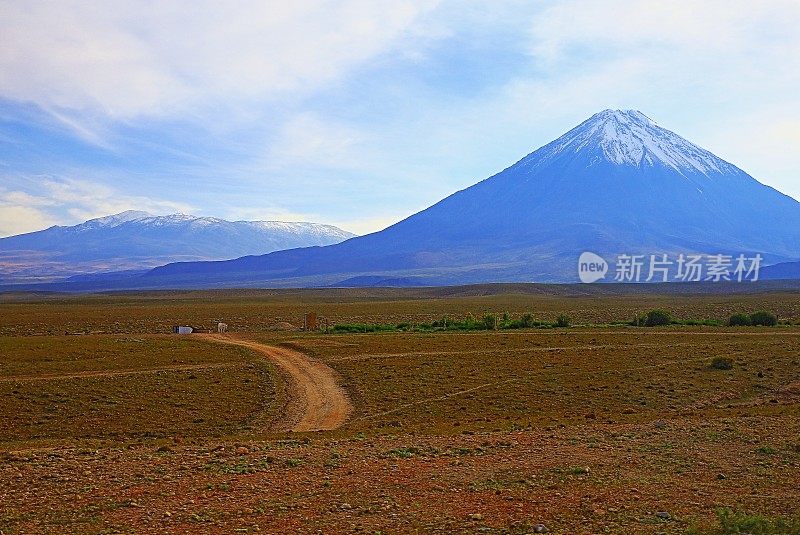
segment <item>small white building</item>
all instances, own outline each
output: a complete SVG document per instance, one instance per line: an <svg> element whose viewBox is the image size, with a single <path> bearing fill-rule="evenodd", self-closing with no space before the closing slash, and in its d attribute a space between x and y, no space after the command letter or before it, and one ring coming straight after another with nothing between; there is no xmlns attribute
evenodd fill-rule
<svg viewBox="0 0 800 535"><path fill-rule="evenodd" d="M193 332L193 328L189 326L174 326L173 328L173 332L177 334L190 334Z"/></svg>

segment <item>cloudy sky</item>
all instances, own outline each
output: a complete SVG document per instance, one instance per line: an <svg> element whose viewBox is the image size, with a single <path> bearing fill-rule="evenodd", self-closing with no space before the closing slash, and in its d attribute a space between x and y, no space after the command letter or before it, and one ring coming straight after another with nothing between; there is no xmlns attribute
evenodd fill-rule
<svg viewBox="0 0 800 535"><path fill-rule="evenodd" d="M796 0L566 0L540 1L292 0L152 2L0 0L0 237L131 209L163 213L179 211L235 219L307 220L335 224L359 234L377 230L501 170L603 108L633 108L739 166L762 181L800 199L800 3Z"/></svg>

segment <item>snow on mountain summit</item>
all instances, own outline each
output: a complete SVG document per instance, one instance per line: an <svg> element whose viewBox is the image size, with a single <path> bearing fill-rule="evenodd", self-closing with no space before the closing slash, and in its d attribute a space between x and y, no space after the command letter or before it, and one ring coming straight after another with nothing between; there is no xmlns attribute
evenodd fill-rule
<svg viewBox="0 0 800 535"><path fill-rule="evenodd" d="M183 228L197 230L205 228L229 228L236 227L245 228L258 232L272 232L287 236L293 235L322 238L324 242L335 240L341 241L350 238L356 235L331 225L309 222L293 222L266 220L246 221L229 221L216 217L198 216L182 213L176 213L165 215L154 215L144 211L128 210L123 212L90 220L72 227L62 227L65 229L77 232L82 232L92 229L105 228L109 229L122 226L140 229L165 227L174 228Z"/></svg>
<svg viewBox="0 0 800 535"><path fill-rule="evenodd" d="M52 280L71 275L106 271L141 270L176 261L221 260L268 253L276 250L335 244L355 236L335 226L304 222L234 221L211 217L201 217L185 214L154 215L141 211L128 210L120 213L90 220L74 226L55 226L44 230L0 239L0 260L7 258L11 261L0 262L0 276L6 280Z"/></svg>
<svg viewBox="0 0 800 535"><path fill-rule="evenodd" d="M607 109L596 114L562 136L531 155L539 154L547 160L569 153L575 154L587 151L592 151L595 162L603 160L620 165L629 165L637 167L663 165L682 173L700 173L706 175L713 173L721 173L725 174L739 171L736 167L674 133L660 126L640 111L634 110L615 110Z"/></svg>
<svg viewBox="0 0 800 535"><path fill-rule="evenodd" d="M119 213L89 220L80 225L88 228L105 227L113 227L126 222L139 220L145 218L152 217L152 214L144 211L132 210L127 210Z"/></svg>

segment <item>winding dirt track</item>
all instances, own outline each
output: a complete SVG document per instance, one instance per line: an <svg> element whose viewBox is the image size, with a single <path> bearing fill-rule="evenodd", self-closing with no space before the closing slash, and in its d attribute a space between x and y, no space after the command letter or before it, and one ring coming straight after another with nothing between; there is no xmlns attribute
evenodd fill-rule
<svg viewBox="0 0 800 535"><path fill-rule="evenodd" d="M275 430L303 432L337 429L344 424L354 410L345 391L338 383L334 370L317 360L295 351L252 341L235 338L230 335L207 334L199 336L214 342L244 347L263 355L281 369L289 379L288 400L285 419L276 426Z"/></svg>

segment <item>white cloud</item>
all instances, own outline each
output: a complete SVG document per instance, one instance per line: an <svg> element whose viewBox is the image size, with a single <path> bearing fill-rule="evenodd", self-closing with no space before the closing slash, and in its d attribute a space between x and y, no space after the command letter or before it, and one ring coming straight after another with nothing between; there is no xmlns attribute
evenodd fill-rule
<svg viewBox="0 0 800 535"><path fill-rule="evenodd" d="M41 184L48 197L57 201L61 207L64 207L76 222L129 210L141 210L157 214L173 213L178 212L188 213L192 211L192 207L185 203L159 199L144 196L123 194L112 187L94 182L77 179L65 179L44 179Z"/></svg>
<svg viewBox="0 0 800 535"><path fill-rule="evenodd" d="M363 61L383 52L421 13L436 3L422 0L346 0L335 2L320 0L296 0L292 2L245 0L237 2L190 1L142 3L119 0L99 3L75 1L4 2L0 26L3 44L0 48L0 95L10 100L31 102L67 117L71 111L125 120L141 116L160 116L186 113L199 107L246 99L268 99L276 96L295 97L297 93L307 93L334 80Z"/></svg>
<svg viewBox="0 0 800 535"><path fill-rule="evenodd" d="M619 97L611 96L604 107L638 107L666 126L730 160L763 181L796 196L800 190L797 178L800 162L794 149L800 106L800 3L795 0L706 0L702 2L666 0L639 1L635 0L567 0L553 4L536 17L531 28L531 53L550 80L561 78L566 94L574 94L577 87L584 96L577 101L599 101L595 97L613 90ZM632 67L628 76L589 83L591 75L623 61ZM569 104L561 101L555 108L565 108Z"/></svg>
<svg viewBox="0 0 800 535"><path fill-rule="evenodd" d="M92 178L90 187L70 186L90 201L71 200L57 206L13 203L18 206L64 223L130 208L153 209L151 197L181 195L208 216L333 221L353 231L375 230L497 171L605 107L638 108L671 129L739 165L759 179L797 196L800 161L793 147L800 104L800 3L796 0L624 0L482 1L366 0L216 3L209 0L139 4L115 0L99 3L68 1L5 2L0 19L0 98L33 103L83 139L101 147L118 149L109 160L78 161L85 174L54 158L32 171ZM63 192L43 190L42 182L23 191L54 198ZM510 67L482 72L482 67L506 61ZM106 192L99 182L119 184ZM141 179L131 186L128 171Z"/></svg>
<svg viewBox="0 0 800 535"><path fill-rule="evenodd" d="M782 107L770 107L754 113L746 113L730 118L713 131L708 133L708 148L727 160L738 161L738 165L761 181L767 183L800 201L800 161L797 156L800 152L800 108L788 110Z"/></svg>
<svg viewBox="0 0 800 535"><path fill-rule="evenodd" d="M308 166L320 165L330 168L346 169L363 167L362 162L365 153L362 146L364 135L356 128L331 121L324 121L314 113L306 112L297 115L286 122L279 133L277 140L270 145L267 166L302 164Z"/></svg>
<svg viewBox="0 0 800 535"><path fill-rule="evenodd" d="M641 65L640 76L632 86L629 79L614 83L621 90L635 89L641 100L657 100L663 109L678 104L696 110L722 105L739 105L743 112L766 105L765 97L797 101L797 85L800 80L800 2L793 0L707 0L702 2L666 0L610 0L604 1L566 0L557 3L537 16L532 26L530 51L548 75L562 76L595 71L610 62L627 61ZM672 98L690 98L685 102L668 102Z"/></svg>
<svg viewBox="0 0 800 535"><path fill-rule="evenodd" d="M753 41L778 37L791 37L800 16L800 4L793 0L763 0L759 2L748 0L706 0L702 2L667 0L608 0L604 1L584 0L566 0L555 4L535 18L533 27L534 43L532 50L535 55L550 60L561 59L576 44L591 45L596 56L618 53L622 49L645 52L661 46L689 49L695 54L707 55L724 54L729 56L747 52Z"/></svg>
<svg viewBox="0 0 800 535"><path fill-rule="evenodd" d="M267 203L259 203L259 206L239 206L227 209L224 214L208 214L217 217L224 216L225 219L232 221L236 220L255 221L273 221L296 222L319 222L315 215L301 212L295 212L282 207Z"/></svg>
<svg viewBox="0 0 800 535"><path fill-rule="evenodd" d="M0 237L19 234L43 229L51 226L57 223L56 219L51 217L44 211L33 206L28 206L6 201L0 197Z"/></svg>
<svg viewBox="0 0 800 535"><path fill-rule="evenodd" d="M407 212L393 216L385 215L373 217L365 217L342 220L338 220L330 223L342 229L359 235L363 235L382 230L395 223L409 216Z"/></svg>
<svg viewBox="0 0 800 535"><path fill-rule="evenodd" d="M15 181L21 189L10 190L0 189L0 237L38 230L57 224L74 224L90 219L117 213L131 209L147 211L156 214L162 214L179 212L190 213L193 207L187 204L143 196L127 195L109 186L85 180L47 177L20 178Z"/></svg>

